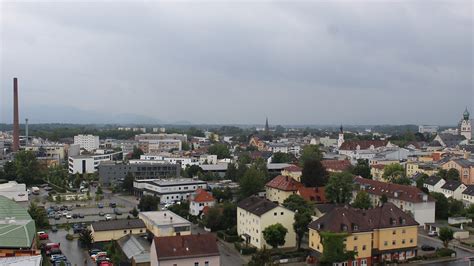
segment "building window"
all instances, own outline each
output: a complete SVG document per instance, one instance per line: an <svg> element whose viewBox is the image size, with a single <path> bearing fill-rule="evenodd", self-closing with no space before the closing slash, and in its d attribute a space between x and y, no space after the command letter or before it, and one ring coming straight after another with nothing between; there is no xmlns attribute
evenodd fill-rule
<svg viewBox="0 0 474 266"><path fill-rule="evenodd" d="M277 216L277 212L274 212L274 216Z"/></svg>
<svg viewBox="0 0 474 266"><path fill-rule="evenodd" d="M396 241L394 239L392 242L392 245L396 245Z"/></svg>
<svg viewBox="0 0 474 266"><path fill-rule="evenodd" d="M413 239L410 239L410 243L413 243Z"/></svg>
<svg viewBox="0 0 474 266"><path fill-rule="evenodd" d="M209 266L209 261L205 261L205 265L204 263L205 266Z"/></svg>
<svg viewBox="0 0 474 266"><path fill-rule="evenodd" d="M366 250L366 245L363 245L362 248L362 250Z"/></svg>
<svg viewBox="0 0 474 266"><path fill-rule="evenodd" d="M357 252L358 248L357 246L354 246L353 251Z"/></svg>
<svg viewBox="0 0 474 266"><path fill-rule="evenodd" d="M195 262L194 265L195 266L199 266L199 262Z"/></svg>
<svg viewBox="0 0 474 266"><path fill-rule="evenodd" d="M281 215L284 215L284 212L281 212Z"/></svg>
<svg viewBox="0 0 474 266"><path fill-rule="evenodd" d="M128 233L127 232L127 230L124 230L124 234Z"/></svg>
<svg viewBox="0 0 474 266"><path fill-rule="evenodd" d="M405 244L406 241L404 240L406 239L402 239L402 244Z"/></svg>
<svg viewBox="0 0 474 266"><path fill-rule="evenodd" d="M358 239L358 237L356 236L354 236L354 241L357 241Z"/></svg>
<svg viewBox="0 0 474 266"><path fill-rule="evenodd" d="M358 262L359 261L356 260L352 261L352 266L358 266Z"/></svg>
<svg viewBox="0 0 474 266"><path fill-rule="evenodd" d="M404 230L403 228L402 233L405 234L406 232L405 228Z"/></svg>
<svg viewBox="0 0 474 266"><path fill-rule="evenodd" d="M392 234L395 235L396 234L396 230L393 230Z"/></svg>

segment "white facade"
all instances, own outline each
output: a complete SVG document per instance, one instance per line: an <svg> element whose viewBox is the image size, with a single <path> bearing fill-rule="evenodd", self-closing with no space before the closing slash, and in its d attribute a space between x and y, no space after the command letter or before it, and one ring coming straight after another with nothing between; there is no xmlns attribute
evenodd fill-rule
<svg viewBox="0 0 474 266"><path fill-rule="evenodd" d="M425 133L429 133L434 134L438 132L439 128L439 126L429 125L419 125L419 127L418 132L423 134Z"/></svg>
<svg viewBox="0 0 474 266"><path fill-rule="evenodd" d="M82 148L88 151L92 151L99 148L100 142L99 143L99 138L98 136L90 135L76 135L78 136L74 136L74 144L79 144L80 146L80 148Z"/></svg>
<svg viewBox="0 0 474 266"><path fill-rule="evenodd" d="M194 180L190 178L172 178L170 179L151 179L135 180L133 185L136 192L143 195L152 195L156 196L160 198L160 203L164 204L169 203L174 203L180 201L185 200L193 193L199 188L206 189L208 185L206 181Z"/></svg>
<svg viewBox="0 0 474 266"><path fill-rule="evenodd" d="M445 180L441 178L437 183L433 185L425 183L424 182L423 187L427 188L429 192L441 192L441 188L446 182Z"/></svg>
<svg viewBox="0 0 474 266"><path fill-rule="evenodd" d="M89 173L93 173L97 171L99 166L101 162L105 161L109 161L113 160L113 157L121 153L120 151L115 153L108 154L92 155L85 155L73 156L69 156L68 161L68 166L70 174L80 173L78 174Z"/></svg>
<svg viewBox="0 0 474 266"><path fill-rule="evenodd" d="M8 183L0 184L0 196L3 196L9 199L13 200L17 202L21 202L28 201L28 193L26 189L26 185L24 184L19 184L15 181L9 181Z"/></svg>
<svg viewBox="0 0 474 266"><path fill-rule="evenodd" d="M206 206L211 207L212 207L215 205L215 201L209 201L197 202L192 200L191 199L189 208L190 214L195 216L199 215Z"/></svg>

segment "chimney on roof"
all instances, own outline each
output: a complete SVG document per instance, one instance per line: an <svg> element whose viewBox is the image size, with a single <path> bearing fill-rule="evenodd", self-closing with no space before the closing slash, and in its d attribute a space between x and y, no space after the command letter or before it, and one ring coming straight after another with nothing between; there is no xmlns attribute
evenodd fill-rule
<svg viewBox="0 0 474 266"><path fill-rule="evenodd" d="M13 145L12 150L15 152L19 150L19 130L20 132L19 125L19 120L18 99L18 79L15 77L13 80L13 94L14 92L13 107Z"/></svg>

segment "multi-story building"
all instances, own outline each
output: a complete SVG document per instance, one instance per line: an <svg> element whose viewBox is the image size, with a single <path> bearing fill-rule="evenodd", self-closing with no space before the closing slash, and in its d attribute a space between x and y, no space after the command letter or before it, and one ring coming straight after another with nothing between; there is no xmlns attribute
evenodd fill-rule
<svg viewBox="0 0 474 266"><path fill-rule="evenodd" d="M321 163L328 172L333 173L337 172L341 172L349 170L352 166L351 162L348 160L322 160Z"/></svg>
<svg viewBox="0 0 474 266"><path fill-rule="evenodd" d="M100 142L99 141L99 136L89 135L76 135L78 136L74 136L74 144L79 144L81 149L84 149L88 151L93 151L97 149L99 149Z"/></svg>
<svg viewBox="0 0 474 266"><path fill-rule="evenodd" d="M164 204L167 203L172 203L179 202L186 199L199 188L203 189L207 189L207 182L199 180L195 180L190 178L172 178L168 179L152 179L134 180L134 194L140 197L143 195L152 195L160 198L160 202Z"/></svg>
<svg viewBox="0 0 474 266"><path fill-rule="evenodd" d="M271 180L265 185L266 195L267 199L273 202L277 202L281 204L290 196L298 192L299 188L304 187L301 183L288 176L279 175Z"/></svg>
<svg viewBox="0 0 474 266"><path fill-rule="evenodd" d="M135 179L152 179L163 178L180 177L181 167L177 164L145 162L145 163L128 163L119 162L107 161L101 163L98 168L99 181L105 186L109 186L118 182L122 181L128 174L132 174Z"/></svg>
<svg viewBox="0 0 474 266"><path fill-rule="evenodd" d="M389 141L383 140L368 140L366 141L346 141L342 143L338 150L339 154L348 156L351 160L354 164L358 159L367 159L369 160L373 158L380 152L387 148L394 147Z"/></svg>
<svg viewBox="0 0 474 266"><path fill-rule="evenodd" d="M313 250L320 256L324 251L324 247L322 239L325 233L342 233L347 234L344 242L346 251L352 251L356 252L355 259L341 263L337 265L357 265L364 266L393 261L404 261L416 256L417 250L418 227L419 225L411 216L400 209L392 203L386 203L381 206L366 210L352 208L347 206L335 208L321 217L309 224L309 247Z"/></svg>
<svg viewBox="0 0 474 266"><path fill-rule="evenodd" d="M65 150L64 145L54 144L49 144L47 145L42 145L26 146L25 149L27 151L32 151L36 153L38 157L43 157L57 160L59 162L63 162L65 158L66 154Z"/></svg>
<svg viewBox="0 0 474 266"><path fill-rule="evenodd" d="M294 212L266 199L255 196L251 196L238 203L237 208L237 233L244 238L246 243L256 247L260 249L264 247L271 247L266 242L263 236L263 230L269 226L274 224L279 223L288 230L288 232L285 237L285 243L282 247L284 248L296 246L296 235L293 229L294 217Z"/></svg>
<svg viewBox="0 0 474 266"><path fill-rule="evenodd" d="M424 225L426 223L433 223L435 220L435 200L430 196L424 193L416 187L383 182L359 177L355 177L353 182L357 185L353 192L353 199L357 195L358 191L363 190L369 194L373 206L377 206L381 204L381 200L382 194L386 196L389 202L393 203L399 208L404 211L412 214L415 219L420 225Z"/></svg>
<svg viewBox="0 0 474 266"><path fill-rule="evenodd" d="M187 136L186 134L168 133L170 134L164 133L154 134L146 133L148 134L144 134L136 135L135 138L136 141L151 140L179 140L182 142L187 142Z"/></svg>
<svg viewBox="0 0 474 266"><path fill-rule="evenodd" d="M160 139L158 140L143 140L139 141L139 146L144 152L149 153L156 153L170 151L181 151L182 147L182 142L181 140L169 139Z"/></svg>
<svg viewBox="0 0 474 266"><path fill-rule="evenodd" d="M419 127L418 132L422 134L428 133L431 134L436 134L438 132L439 128L439 126L429 125L419 125Z"/></svg>
<svg viewBox="0 0 474 266"><path fill-rule="evenodd" d="M98 171L101 162L110 161L114 160L121 155L121 152L116 152L114 153L104 154L86 155L68 156L68 165L69 173L71 174L80 173L78 174L90 173L94 173Z"/></svg>
<svg viewBox="0 0 474 266"><path fill-rule="evenodd" d="M441 187L447 182L442 178L437 176L431 176L425 180L423 184L423 187L428 188L426 189L430 192L439 192L441 191Z"/></svg>
<svg viewBox="0 0 474 266"><path fill-rule="evenodd" d="M183 235L191 235L191 222L176 214L170 211L148 211L146 212L140 212L139 217L144 223L148 231L156 237L161 237Z"/></svg>
<svg viewBox="0 0 474 266"><path fill-rule="evenodd" d="M465 190L462 193L462 200L465 205L468 206L472 204L474 204L474 185L467 185Z"/></svg>
<svg viewBox="0 0 474 266"><path fill-rule="evenodd" d="M302 170L302 168L296 165L291 165L286 167L281 171L281 175L286 176L288 176L299 182L301 182Z"/></svg>
<svg viewBox="0 0 474 266"><path fill-rule="evenodd" d="M458 200L463 200L462 193L467 187L462 183L458 181L452 180L447 180L439 192L443 194L447 198L452 198Z"/></svg>
<svg viewBox="0 0 474 266"><path fill-rule="evenodd" d="M384 182L386 181L383 177L385 166L386 165L380 164L372 164L374 165L370 165L370 172L372 176L372 179L379 181Z"/></svg>
<svg viewBox="0 0 474 266"><path fill-rule="evenodd" d="M438 173L438 168L435 164L431 163L417 162L407 162L406 165L406 176L411 177L419 173L422 174L426 174L430 176Z"/></svg>
<svg viewBox="0 0 474 266"><path fill-rule="evenodd" d="M453 169L451 168L456 169L459 173L461 182L466 185L470 185L474 184L474 162L466 159L452 159L442 164L441 163L441 168L446 170Z"/></svg>
<svg viewBox="0 0 474 266"><path fill-rule="evenodd" d="M203 189L197 189L195 193L191 194L189 200L189 213L192 215L196 216L200 215L205 207L212 207L215 205L216 201L214 197L213 197L211 193Z"/></svg>

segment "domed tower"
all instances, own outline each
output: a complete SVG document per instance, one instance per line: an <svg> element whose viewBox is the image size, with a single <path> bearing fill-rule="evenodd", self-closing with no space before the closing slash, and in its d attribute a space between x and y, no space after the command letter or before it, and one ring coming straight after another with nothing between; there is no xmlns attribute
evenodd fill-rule
<svg viewBox="0 0 474 266"><path fill-rule="evenodd" d="M343 128L341 124L340 128L339 137L337 143L338 148L342 147L341 146L344 142L344 137Z"/></svg>
<svg viewBox="0 0 474 266"><path fill-rule="evenodd" d="M464 136L467 140L471 140L472 136L472 131L471 122L469 118L470 114L469 113L466 106L466 108L463 114L463 118L459 123L459 128L458 128L460 135Z"/></svg>

